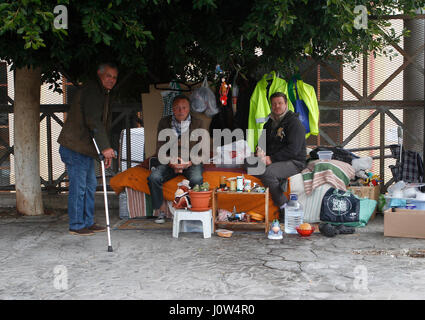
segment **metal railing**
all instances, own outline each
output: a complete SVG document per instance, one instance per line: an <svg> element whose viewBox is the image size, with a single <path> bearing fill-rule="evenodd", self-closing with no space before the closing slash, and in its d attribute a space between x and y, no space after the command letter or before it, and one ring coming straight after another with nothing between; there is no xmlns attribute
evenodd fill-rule
<svg viewBox="0 0 425 320"><path fill-rule="evenodd" d="M65 169L55 180L53 170L54 164L52 122L56 122L62 128L63 122L59 116L69 110L70 106L66 104L49 104L40 106L40 122L46 120L46 130L45 135L47 139L47 179L40 177L40 181L42 190L52 193L56 193L69 190L66 185L69 181ZM130 167L131 161L131 156L130 129L134 127L143 125L140 115L141 111L141 104L135 103L130 104L112 104L112 112L119 114L112 120L112 130L126 130L128 146L126 159L127 167ZM14 146L0 138L0 144L6 149L0 159L1 164L14 153ZM106 172L107 179L111 177L118 171L118 160L114 159L112 166ZM13 105L0 105L0 113L13 113ZM8 185L0 185L0 191L8 191L15 190L15 185L12 184ZM117 133L114 140L110 142L115 149L120 145L117 139ZM100 171L97 167L97 178L101 179ZM102 190L102 185L98 186L98 190ZM121 126L124 121L124 127Z"/></svg>

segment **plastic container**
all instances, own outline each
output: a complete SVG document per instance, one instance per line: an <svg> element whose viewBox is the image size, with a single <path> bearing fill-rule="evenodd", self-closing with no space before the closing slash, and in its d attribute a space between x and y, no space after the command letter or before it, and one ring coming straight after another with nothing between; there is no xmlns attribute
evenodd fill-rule
<svg viewBox="0 0 425 320"><path fill-rule="evenodd" d="M411 200L410 204L415 207L416 210L425 210L425 201Z"/></svg>
<svg viewBox="0 0 425 320"><path fill-rule="evenodd" d="M296 229L299 235L303 237L307 237L311 235L315 230L316 229L312 226L310 230L302 230L298 227L296 227Z"/></svg>
<svg viewBox="0 0 425 320"><path fill-rule="evenodd" d="M217 235L221 237L230 238L232 236L233 232L233 231L225 229L217 229L216 231Z"/></svg>
<svg viewBox="0 0 425 320"><path fill-rule="evenodd" d="M297 194L290 194L290 200L287 205L285 209L285 221L284 223L285 227L284 229L285 233L290 234L296 234L298 233L296 229L299 225L303 223L304 212L301 203L298 202L298 198Z"/></svg>
<svg viewBox="0 0 425 320"><path fill-rule="evenodd" d="M317 152L319 159L319 160L328 161L332 159L333 152L331 151L319 151Z"/></svg>

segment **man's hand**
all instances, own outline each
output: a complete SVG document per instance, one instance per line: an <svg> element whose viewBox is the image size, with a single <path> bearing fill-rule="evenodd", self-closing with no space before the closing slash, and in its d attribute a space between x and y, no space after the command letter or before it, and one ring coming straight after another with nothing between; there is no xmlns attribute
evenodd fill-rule
<svg viewBox="0 0 425 320"><path fill-rule="evenodd" d="M183 160L181 160L181 165L185 166L184 167L183 169L186 169L192 165L192 162L190 160L187 162L183 162Z"/></svg>
<svg viewBox="0 0 425 320"><path fill-rule="evenodd" d="M263 156L265 157L261 157L261 161L267 166L271 164L272 162L270 158L270 156Z"/></svg>
<svg viewBox="0 0 425 320"><path fill-rule="evenodd" d="M180 173L183 172L178 169L179 161L180 158L172 158L170 161L170 163L168 165L173 169L175 173Z"/></svg>
<svg viewBox="0 0 425 320"><path fill-rule="evenodd" d="M109 148L102 151L102 154L104 157L105 168L109 168L111 166L112 162L112 158L116 158L114 150L111 148Z"/></svg>
<svg viewBox="0 0 425 320"><path fill-rule="evenodd" d="M169 164L169 166L173 169L175 173L181 173L186 169L192 165L192 163L191 161L185 162L179 157L176 159L172 159Z"/></svg>
<svg viewBox="0 0 425 320"><path fill-rule="evenodd" d="M266 154L261 148L257 146L256 150L257 154L258 157L263 158L267 155Z"/></svg>

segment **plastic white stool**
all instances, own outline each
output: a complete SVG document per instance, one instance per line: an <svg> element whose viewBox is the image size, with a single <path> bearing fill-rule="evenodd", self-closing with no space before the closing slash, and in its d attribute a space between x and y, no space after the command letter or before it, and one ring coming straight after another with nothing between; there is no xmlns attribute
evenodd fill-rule
<svg viewBox="0 0 425 320"><path fill-rule="evenodd" d="M202 223L203 234L204 238L210 238L212 233L212 210L204 211L193 211L181 209L177 209L174 214L173 223L173 237L178 238L180 230L180 222L186 220L200 220Z"/></svg>

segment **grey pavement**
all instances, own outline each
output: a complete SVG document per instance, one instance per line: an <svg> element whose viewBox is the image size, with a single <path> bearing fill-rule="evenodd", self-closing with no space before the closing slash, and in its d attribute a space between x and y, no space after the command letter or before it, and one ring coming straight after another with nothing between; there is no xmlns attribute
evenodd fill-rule
<svg viewBox="0 0 425 320"><path fill-rule="evenodd" d="M107 234L102 232L90 237L73 236L68 233L68 218L64 209L57 209L53 215L38 217L19 217L12 213L7 214L0 209L0 275L0 299L120 299L124 300L143 299L214 299L425 299L425 259L419 250L425 250L425 240L383 237L383 216L379 215L366 228L358 228L355 234L327 238L319 234L314 234L308 238L302 238L297 235L285 236L283 240L268 240L262 231L235 231L232 238L221 238L215 235L205 240L200 233L181 233L178 239L173 238L171 230L112 230L113 253L107 252ZM104 209L97 204L96 221L105 223ZM116 225L119 221L117 208L110 211L111 225ZM418 257L413 257L415 250Z"/></svg>

